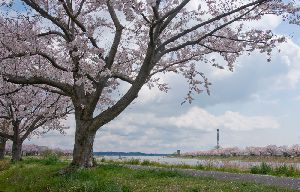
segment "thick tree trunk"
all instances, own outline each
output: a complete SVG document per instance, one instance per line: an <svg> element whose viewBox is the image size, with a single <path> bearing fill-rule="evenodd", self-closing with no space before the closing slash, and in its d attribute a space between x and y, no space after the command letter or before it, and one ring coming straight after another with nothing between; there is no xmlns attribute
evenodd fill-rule
<svg viewBox="0 0 300 192"><path fill-rule="evenodd" d="M84 167L91 167L95 165L94 161L93 160L93 146L95 135L97 133L89 131L87 125L85 125L81 123L77 123L76 127L75 140L74 148L73 153L73 159L72 164L73 166Z"/></svg>
<svg viewBox="0 0 300 192"><path fill-rule="evenodd" d="M22 152L22 142L19 140L15 140L17 141L13 141L12 150L12 161L19 161L21 160Z"/></svg>
<svg viewBox="0 0 300 192"><path fill-rule="evenodd" d="M3 137L0 137L0 159L4 159L5 153L5 147L7 139Z"/></svg>

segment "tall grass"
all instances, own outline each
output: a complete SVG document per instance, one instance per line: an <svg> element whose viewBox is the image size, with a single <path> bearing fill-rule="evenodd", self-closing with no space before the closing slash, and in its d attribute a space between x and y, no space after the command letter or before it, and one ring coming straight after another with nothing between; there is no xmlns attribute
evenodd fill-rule
<svg viewBox="0 0 300 192"><path fill-rule="evenodd" d="M254 174L265 174L279 176L296 177L300 177L300 171L298 171L295 167L291 166L288 166L284 164L274 168L267 164L268 163L262 162L260 165L251 167L250 170L251 173Z"/></svg>

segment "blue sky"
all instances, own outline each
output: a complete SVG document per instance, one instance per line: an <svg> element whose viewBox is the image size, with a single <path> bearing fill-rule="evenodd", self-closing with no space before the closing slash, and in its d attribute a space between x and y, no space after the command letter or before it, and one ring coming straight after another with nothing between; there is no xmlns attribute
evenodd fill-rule
<svg viewBox="0 0 300 192"><path fill-rule="evenodd" d="M220 129L221 134L220 139L221 146L226 147L264 146L269 144L282 145L300 144L300 120L299 116L300 110L300 26L288 25L275 16L270 16L257 23L249 25L261 27L272 28L277 35L292 35L293 37L288 39L286 43L279 45L281 52L273 51L272 60L269 64L264 54L254 53L250 56L242 56L235 65L234 72L212 68L199 63L212 83L210 96L204 94L196 95L193 103L180 105L187 92L187 86L184 79L173 74L163 77L164 81L169 82L171 89L167 94L154 89L150 91L146 88L141 92L138 99L121 115L112 122L102 128L98 132L95 140L94 151L141 151L145 152L170 153L180 149L185 152L213 148L216 144L216 128ZM68 149L72 149L74 137L74 117L70 116L65 123L71 126L64 136L54 132L39 137L35 137L25 142Z"/></svg>

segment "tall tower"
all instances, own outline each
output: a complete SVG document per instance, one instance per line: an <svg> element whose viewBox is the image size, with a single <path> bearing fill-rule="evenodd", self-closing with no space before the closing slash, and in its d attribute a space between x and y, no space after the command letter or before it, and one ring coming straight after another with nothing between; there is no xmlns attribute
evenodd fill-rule
<svg viewBox="0 0 300 192"><path fill-rule="evenodd" d="M219 129L217 129L217 144L216 148L219 149L220 148L219 141Z"/></svg>

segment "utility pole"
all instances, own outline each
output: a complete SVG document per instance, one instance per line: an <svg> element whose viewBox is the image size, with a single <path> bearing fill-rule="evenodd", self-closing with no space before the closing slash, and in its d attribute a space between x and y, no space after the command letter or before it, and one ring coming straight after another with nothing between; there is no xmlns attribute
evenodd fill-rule
<svg viewBox="0 0 300 192"><path fill-rule="evenodd" d="M219 149L220 148L219 141L219 129L217 129L217 144L216 148Z"/></svg>

